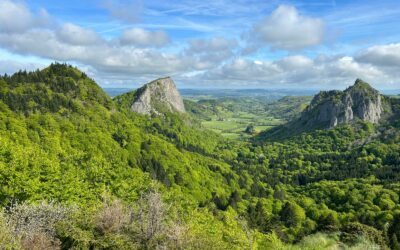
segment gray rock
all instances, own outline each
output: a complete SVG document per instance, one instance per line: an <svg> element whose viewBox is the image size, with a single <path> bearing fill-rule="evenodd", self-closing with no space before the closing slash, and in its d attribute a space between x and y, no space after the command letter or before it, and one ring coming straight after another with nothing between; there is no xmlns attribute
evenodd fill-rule
<svg viewBox="0 0 400 250"><path fill-rule="evenodd" d="M303 113L301 119L308 127L313 127L316 125L326 127L334 127L340 124L344 124L349 123L357 119L374 123L378 123L383 112L382 97L378 91L374 89L368 84L359 79L357 79L354 85L343 91L322 91L314 97L311 103Z"/></svg>
<svg viewBox="0 0 400 250"><path fill-rule="evenodd" d="M176 112L185 113L185 109L184 105L183 100L175 85L174 81L169 77L158 79L146 84L142 87L137 90L135 94L135 98L131 108L132 111L143 114L159 114L165 112Z"/></svg>

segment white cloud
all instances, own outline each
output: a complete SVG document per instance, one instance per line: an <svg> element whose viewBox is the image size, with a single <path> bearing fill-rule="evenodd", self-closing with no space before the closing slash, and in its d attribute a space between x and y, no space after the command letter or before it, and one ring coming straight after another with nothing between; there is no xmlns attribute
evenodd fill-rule
<svg viewBox="0 0 400 250"><path fill-rule="evenodd" d="M164 32L160 31L152 32L144 30L134 30L133 35L138 35L129 41L137 46L126 46L114 41L107 41L94 31L70 23L66 23L59 26L44 26L39 22L27 24L33 20L41 20L42 13L34 14L23 4L17 4L19 12L14 11L11 7L12 13L24 13L21 17L24 20L20 25L11 27L9 24L7 30L3 29L0 30L0 47L15 54L33 56L54 60L74 62L81 64L88 65L101 75L118 75L123 78L131 78L144 75L158 77L164 75L172 75L181 72L189 66L183 63L183 59L175 55L161 52L148 48L142 48L149 46L161 46L170 40ZM10 2L0 0L2 4L7 3L7 7Z"/></svg>
<svg viewBox="0 0 400 250"><path fill-rule="evenodd" d="M39 58L77 63L85 69L89 69L91 75L102 83L118 83L138 81L143 82L160 76L171 75L189 85L202 84L225 87L233 86L286 87L342 88L349 85L357 78L361 78L379 87L399 88L400 72L398 68L400 64L400 44L373 46L353 55L319 56L313 58L292 52L289 56L270 60L260 54L253 57L237 57L243 41L218 37L190 40L181 46L162 48L171 41L164 31L151 31L137 28L125 30L118 39L106 40L93 30L84 28L71 23L49 26L40 20L48 20L48 16L44 10L40 13L32 13L23 3L0 0L0 4L7 7L0 10L0 21L6 15L19 13L20 19L13 22L0 22L0 42L0 48L16 55L32 55ZM323 26L320 20L300 15L294 7L281 6L262 22L254 26L261 29L261 24L278 25L274 30L263 29L258 40L260 46L269 46L291 50L300 49L322 41ZM31 65L2 60L0 64L3 73L19 68L32 69ZM318 34L312 38L312 34Z"/></svg>
<svg viewBox="0 0 400 250"><path fill-rule="evenodd" d="M370 63L374 65L381 66L397 67L398 69L400 66L400 43L395 43L393 44L373 46L365 50L360 52L358 56L356 57L358 61Z"/></svg>
<svg viewBox="0 0 400 250"><path fill-rule="evenodd" d="M20 34L0 34L0 45L15 53L38 56L55 60L68 61L75 61L91 65L97 68L105 71L132 74L165 74L169 73L180 72L183 64L180 59L174 56L147 49L141 49L130 47L123 47L115 46L107 43L89 46L84 46L72 45L59 40L57 35L53 32L48 30L33 30Z"/></svg>
<svg viewBox="0 0 400 250"><path fill-rule="evenodd" d="M236 41L232 40L230 40L220 37L213 37L215 38L207 39L195 39L190 41L190 46L188 50L189 51L193 53L216 52L223 51L228 50L237 45Z"/></svg>
<svg viewBox="0 0 400 250"><path fill-rule="evenodd" d="M98 43L102 40L96 32L92 30L83 28L79 26L69 23L65 23L67 24L63 24L61 28L57 31L57 34L60 40L69 44L74 45L92 45Z"/></svg>
<svg viewBox="0 0 400 250"><path fill-rule="evenodd" d="M288 56L283 58L276 63L283 69L288 70L295 70L300 69L309 68L313 66L313 62L310 58L300 55L297 55L293 56Z"/></svg>
<svg viewBox="0 0 400 250"><path fill-rule="evenodd" d="M338 60L332 61L327 63L325 68L324 68L329 75L330 78L335 77L361 78L374 80L384 76L383 72L377 68L369 64L365 64L355 61L353 57L347 56L342 57L337 59Z"/></svg>
<svg viewBox="0 0 400 250"><path fill-rule="evenodd" d="M184 55L187 60L191 61L194 68L200 70L217 67L220 63L234 56L234 51L237 46L236 40L231 40L220 37L215 37L208 39L195 39L190 41L188 48L184 51Z"/></svg>
<svg viewBox="0 0 400 250"><path fill-rule="evenodd" d="M281 5L268 16L254 26L254 27L249 35L251 39L255 38L260 43L260 46L268 45L275 49L293 50L297 50L322 43L324 32L324 26L321 19L300 15L295 7L287 5Z"/></svg>
<svg viewBox="0 0 400 250"><path fill-rule="evenodd" d="M267 79L271 80L280 73L280 68L276 64L269 62L256 61L252 61L241 58L237 58L228 63L225 64L218 68L212 69L208 71L201 76L204 79L218 82L222 81L226 83L238 83L238 85L259 84Z"/></svg>
<svg viewBox="0 0 400 250"><path fill-rule="evenodd" d="M25 5L18 1L0 0L0 31L8 33L21 32L37 26L46 25L48 21L48 15L46 11L42 9L37 15L33 15L30 11Z"/></svg>
<svg viewBox="0 0 400 250"><path fill-rule="evenodd" d="M343 88L353 83L356 78L361 78L376 86L382 86L391 87L390 82L391 76L386 72L372 65L358 62L351 57L347 56L333 56L335 57L320 56L314 59L299 55L288 56L278 60L272 61L251 60L242 58L235 59L219 67L197 75L187 79L188 80L202 82L211 82L222 86L226 84L242 86L275 87L279 88L286 87L296 87L300 88L305 86L314 88L331 89Z"/></svg>
<svg viewBox="0 0 400 250"><path fill-rule="evenodd" d="M134 45L140 47L161 47L166 45L170 42L170 38L168 36L164 31L149 31L139 28L134 28L126 30L121 34L120 41L122 45Z"/></svg>

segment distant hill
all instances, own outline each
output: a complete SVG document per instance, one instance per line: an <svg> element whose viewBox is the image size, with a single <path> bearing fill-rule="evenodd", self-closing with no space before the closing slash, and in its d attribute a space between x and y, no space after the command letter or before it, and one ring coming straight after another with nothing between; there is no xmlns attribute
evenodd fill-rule
<svg viewBox="0 0 400 250"><path fill-rule="evenodd" d="M172 112L185 113L185 109L182 98L176 87L174 81L169 77L158 79L146 84L140 88L134 91L129 92L125 94L115 97L115 101L121 105L129 108L133 111L142 114L158 114L166 112Z"/></svg>
<svg viewBox="0 0 400 250"><path fill-rule="evenodd" d="M113 97L127 93L133 90L133 88L110 88L106 87L102 89L111 97Z"/></svg>
<svg viewBox="0 0 400 250"><path fill-rule="evenodd" d="M301 112L305 110L309 104L312 98L311 96L286 96L276 101L271 102L266 105L266 109L268 112L268 114L276 118L282 119L286 121L290 121L297 118L301 115Z"/></svg>
<svg viewBox="0 0 400 250"><path fill-rule="evenodd" d="M199 100L200 99L228 98L246 98L250 97L269 102L272 101L277 100L286 96L311 96L317 93L319 91L312 90L286 89L180 89L180 93L186 98Z"/></svg>
<svg viewBox="0 0 400 250"><path fill-rule="evenodd" d="M189 100L185 99L184 101L187 112L196 117L202 120L210 120L214 118L223 119L230 115L242 112L253 114L259 116L269 116L287 121L297 118L301 112L305 109L313 97L307 96L286 96L277 100L260 97L254 97L250 96L248 97L241 97L229 98L231 97L223 98L212 98L214 99L197 97L197 98L201 99L196 101L196 98Z"/></svg>

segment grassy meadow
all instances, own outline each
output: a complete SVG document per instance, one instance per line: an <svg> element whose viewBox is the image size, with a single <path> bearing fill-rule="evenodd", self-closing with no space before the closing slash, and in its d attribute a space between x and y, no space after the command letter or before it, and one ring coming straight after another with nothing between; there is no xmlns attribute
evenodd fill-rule
<svg viewBox="0 0 400 250"><path fill-rule="evenodd" d="M293 118L302 110L306 107L310 100L310 97L284 97L277 99L262 97L240 97L222 98L206 96L193 96L189 98L186 97L185 103L188 111L196 117L200 119L202 126L220 134L227 138L234 139L245 139L253 135L280 125ZM253 126L253 133L245 132L248 126Z"/></svg>

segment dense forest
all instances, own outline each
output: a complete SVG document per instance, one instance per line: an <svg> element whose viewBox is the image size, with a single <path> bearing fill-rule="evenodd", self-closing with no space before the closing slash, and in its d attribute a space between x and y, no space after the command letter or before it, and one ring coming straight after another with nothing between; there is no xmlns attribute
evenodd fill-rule
<svg viewBox="0 0 400 250"><path fill-rule="evenodd" d="M168 113L157 116L139 115L110 97L86 74L69 65L55 63L44 69L31 72L22 71L0 77L0 235L0 249L400 249L400 99L389 98L392 115L380 124L358 121L328 129L310 130L287 137L268 137L268 132L241 140L231 140L200 125L206 120L218 115L229 107L221 106L221 101L185 101L188 114ZM285 111L281 119L287 121L296 118L310 98L286 98L274 103L264 103L275 111L279 105ZM271 111L270 116L279 116Z"/></svg>

